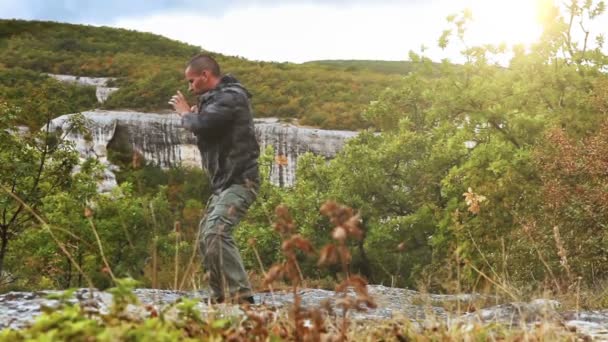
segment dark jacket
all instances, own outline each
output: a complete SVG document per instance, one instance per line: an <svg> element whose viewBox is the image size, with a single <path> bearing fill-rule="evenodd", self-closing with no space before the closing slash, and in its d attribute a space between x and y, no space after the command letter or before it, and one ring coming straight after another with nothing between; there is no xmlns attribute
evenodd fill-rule
<svg viewBox="0 0 608 342"><path fill-rule="evenodd" d="M260 149L255 134L251 107L249 99L251 95L235 78L229 75L224 75L216 87L200 96L198 106L198 113L189 113L182 116L182 123L185 128L191 131L196 135L202 160L202 165L207 171L211 180L212 190L217 193L234 184L240 184L258 186L259 182L258 160Z"/></svg>

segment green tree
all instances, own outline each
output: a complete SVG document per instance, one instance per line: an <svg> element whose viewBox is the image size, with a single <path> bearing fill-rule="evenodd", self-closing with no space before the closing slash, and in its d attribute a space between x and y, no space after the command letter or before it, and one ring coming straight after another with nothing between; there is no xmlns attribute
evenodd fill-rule
<svg viewBox="0 0 608 342"><path fill-rule="evenodd" d="M15 239L33 224L34 218L30 211L38 209L46 197L70 188L73 184L73 180L70 174L78 161L78 154L64 138L71 130L83 129L82 116L74 116L67 132L52 132L49 125L45 130L22 134L15 130L14 122L16 116L20 115L21 109L3 102L0 105L0 144L2 148L0 152L0 183L2 187L0 194L0 209L2 213L0 219L0 272L4 271L4 261L9 249L9 243ZM50 114L46 113L49 121Z"/></svg>
<svg viewBox="0 0 608 342"><path fill-rule="evenodd" d="M595 18L604 9L601 3L571 1L564 15L555 7L549 8L545 17L545 34L529 50L517 45L508 51L506 46L473 46L462 51L467 63L460 66L445 61L439 65L432 64L427 58L411 53L410 60L420 65L415 72L403 78L400 85L386 90L366 111L364 116L383 132L378 136L366 133L351 141L337 157L328 163L317 159L302 158L295 190L285 198L285 202L298 209L294 215L298 223L317 244L322 243L319 232L325 222L317 218L307 217L306 210L314 210L314 198L330 198L360 209L366 231L363 248L353 261L355 268L366 256L374 271L370 273L373 280L411 285L424 273L433 274L435 288L450 288L453 284L472 287L487 280L480 274L491 275L497 281L525 285L531 276L537 279L549 279L560 270L557 262L548 270L535 250L540 250L545 257L557 259L555 241L531 239L526 232L525 219L543 217L541 188L543 175L533 154L547 129L561 127L576 139L595 133L605 119L605 98L601 94L608 59L602 52L602 40L595 49L586 51L586 45L573 43L575 26L568 23ZM446 45L450 39L466 40L466 26L471 14L465 12L451 18L454 35L448 30L439 42ZM592 254L579 255L578 265L590 265L589 257L598 262L604 257L601 247ZM587 237L589 243L601 243L594 234L577 229L565 220L565 229ZM514 55L506 68L493 62L495 56L509 51Z"/></svg>

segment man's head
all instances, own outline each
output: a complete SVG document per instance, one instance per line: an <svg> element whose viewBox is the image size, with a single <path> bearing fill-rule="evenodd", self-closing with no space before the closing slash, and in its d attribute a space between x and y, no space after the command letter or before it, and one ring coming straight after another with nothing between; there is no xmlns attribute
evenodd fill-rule
<svg viewBox="0 0 608 342"><path fill-rule="evenodd" d="M216 87L219 82L221 77L219 64L211 56L204 54L199 54L189 61L185 70L185 76L189 84L189 91L196 95L202 94Z"/></svg>

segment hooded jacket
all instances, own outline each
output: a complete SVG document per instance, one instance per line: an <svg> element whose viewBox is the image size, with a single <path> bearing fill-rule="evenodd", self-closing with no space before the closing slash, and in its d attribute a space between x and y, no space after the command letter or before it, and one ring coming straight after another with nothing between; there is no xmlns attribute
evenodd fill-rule
<svg viewBox="0 0 608 342"><path fill-rule="evenodd" d="M233 76L225 75L220 80L217 86L201 95L198 104L198 113L187 113L182 116L182 123L183 127L193 132L197 138L197 144L201 154L202 166L208 173L214 193L218 193L234 184L239 184L258 187L259 181L258 159L260 152L254 129L252 111L249 99L251 95Z"/></svg>

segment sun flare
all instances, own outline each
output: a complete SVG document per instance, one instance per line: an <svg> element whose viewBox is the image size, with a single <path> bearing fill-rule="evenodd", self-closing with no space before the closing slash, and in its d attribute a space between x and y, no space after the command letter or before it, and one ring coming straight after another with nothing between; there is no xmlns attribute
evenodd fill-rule
<svg viewBox="0 0 608 342"><path fill-rule="evenodd" d="M542 31L541 25L537 19L538 10L542 2L546 3L546 1L534 0L469 0L470 8L473 16L473 20L469 27L469 34L474 43L491 43L496 44L504 42L509 45L516 44L529 44L535 41L540 35Z"/></svg>

